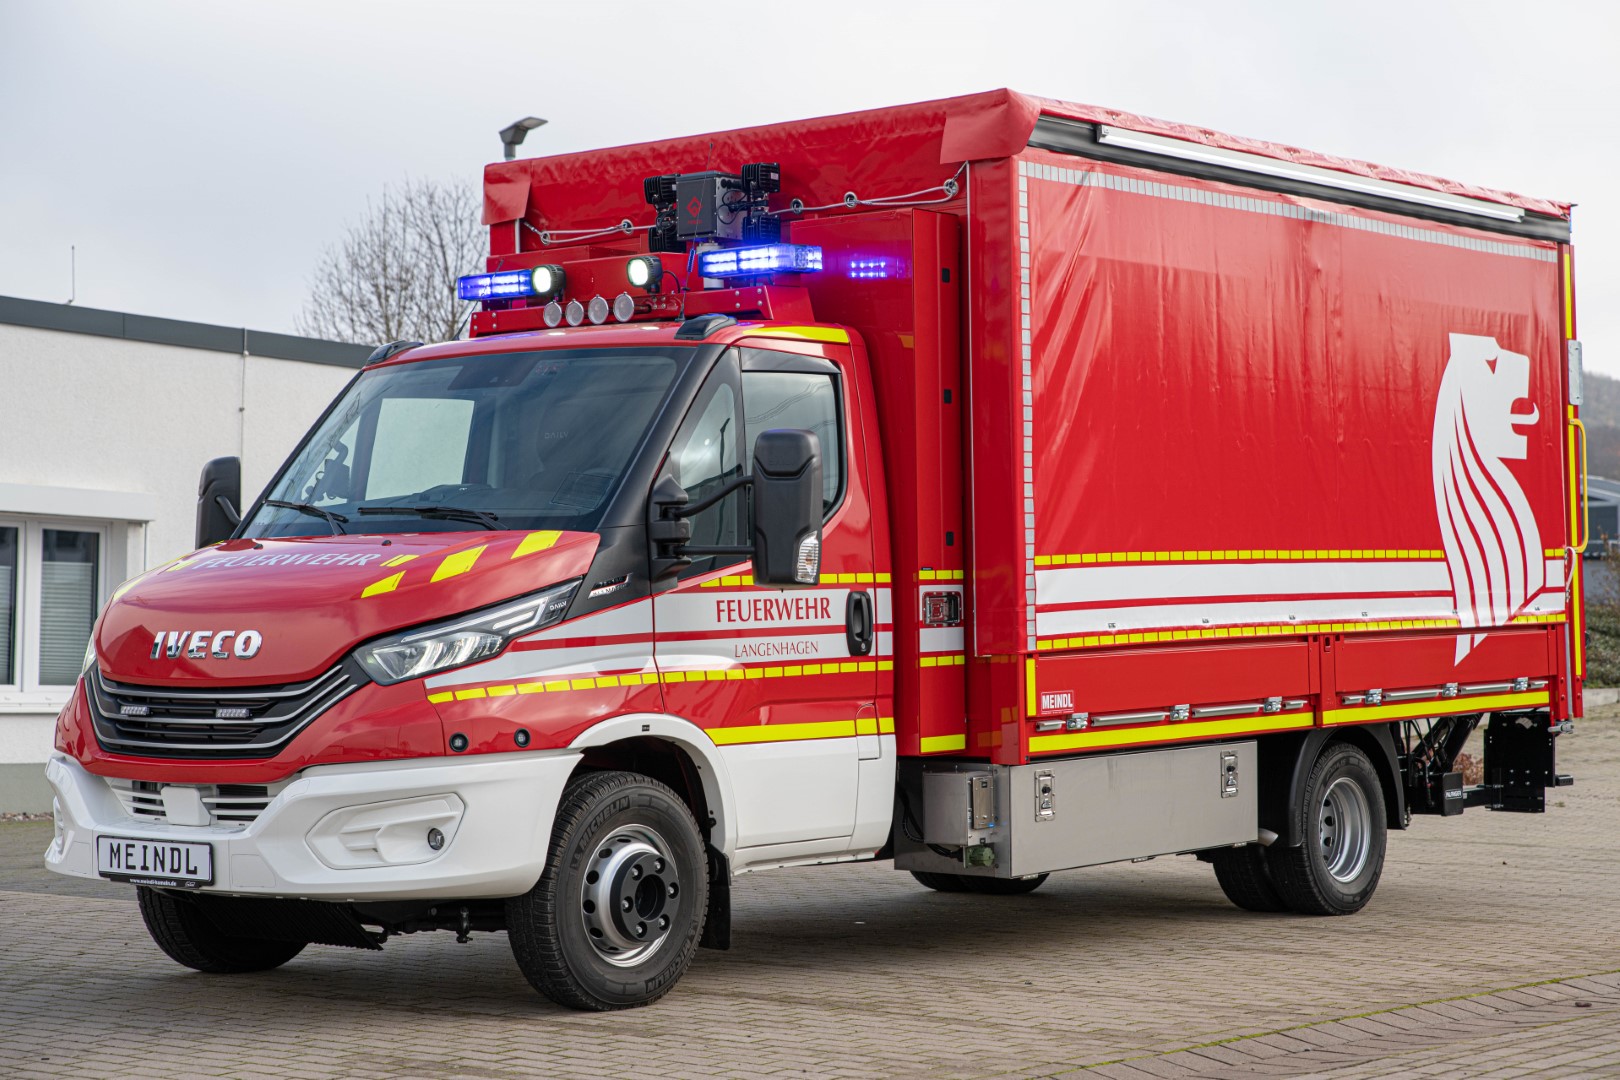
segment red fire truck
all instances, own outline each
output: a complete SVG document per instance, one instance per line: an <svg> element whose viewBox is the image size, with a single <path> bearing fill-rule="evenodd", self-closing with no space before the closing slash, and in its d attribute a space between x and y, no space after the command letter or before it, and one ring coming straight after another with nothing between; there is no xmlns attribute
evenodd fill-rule
<svg viewBox="0 0 1620 1080"><path fill-rule="evenodd" d="M1580 355L1575 333L1568 206L1128 115L1003 92L487 167L488 267L457 286L480 304L466 341L382 346L242 513L236 460L210 462L199 490L197 549L122 586L102 616L48 767L58 826L46 860L59 872L134 882L151 936L175 961L210 973L272 969L312 942L375 950L396 933L506 931L527 979L553 1000L587 1010L642 1005L668 992L700 945L728 947L733 877L772 867L884 858L936 891L1026 894L1055 870L1179 853L1205 860L1232 901L1256 912L1355 913L1377 887L1389 829L1471 807L1536 812L1556 784L1555 737L1582 713ZM1482 725L1484 782L1465 786L1457 756Z"/></svg>

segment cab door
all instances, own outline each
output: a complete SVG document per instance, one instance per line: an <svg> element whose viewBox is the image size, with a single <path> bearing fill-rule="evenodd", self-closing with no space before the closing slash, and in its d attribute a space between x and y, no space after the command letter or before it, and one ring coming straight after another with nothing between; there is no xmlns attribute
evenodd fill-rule
<svg viewBox="0 0 1620 1080"><path fill-rule="evenodd" d="M820 586L796 590L754 586L749 563L733 555L697 558L654 603L655 649L668 711L702 726L726 760L733 785L739 849L808 844L809 850L840 850L855 829L863 757L879 755L877 703L880 670L892 666L888 628L880 625L865 455L854 430L847 345L794 343L796 351L747 345L729 350L705 384L676 437L662 473L680 484L694 503L750 468L756 435L769 428L804 428L819 436L823 463L824 526ZM728 546L752 543L746 488L693 517L693 545Z"/></svg>

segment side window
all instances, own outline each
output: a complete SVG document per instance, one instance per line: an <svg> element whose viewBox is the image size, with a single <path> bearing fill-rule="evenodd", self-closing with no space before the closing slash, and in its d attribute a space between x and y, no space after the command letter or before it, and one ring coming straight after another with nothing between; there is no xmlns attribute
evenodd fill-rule
<svg viewBox="0 0 1620 1080"><path fill-rule="evenodd" d="M702 388L672 446L668 462L669 472L685 491L691 504L705 499L742 474L742 429L734 361L723 361ZM746 491L740 489L693 517L692 545L697 546L733 546L745 543L743 524ZM679 576L685 577L706 572L739 560L738 556L708 556L695 559Z"/></svg>
<svg viewBox="0 0 1620 1080"><path fill-rule="evenodd" d="M844 480L844 441L841 434L837 383L832 375L783 371L745 371L742 376L746 416L744 445L751 463L754 442L762 431L780 428L809 430L818 437L821 447L823 474L823 513L830 514L840 502Z"/></svg>

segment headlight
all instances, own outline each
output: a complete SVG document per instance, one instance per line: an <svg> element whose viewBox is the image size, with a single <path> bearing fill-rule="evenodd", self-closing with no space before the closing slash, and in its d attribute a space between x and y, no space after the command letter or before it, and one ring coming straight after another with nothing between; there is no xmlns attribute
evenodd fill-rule
<svg viewBox="0 0 1620 1080"><path fill-rule="evenodd" d="M469 664L500 653L514 637L548 627L562 619L580 583L578 579L514 601L469 615L395 634L363 645L353 654L375 682L386 685Z"/></svg>

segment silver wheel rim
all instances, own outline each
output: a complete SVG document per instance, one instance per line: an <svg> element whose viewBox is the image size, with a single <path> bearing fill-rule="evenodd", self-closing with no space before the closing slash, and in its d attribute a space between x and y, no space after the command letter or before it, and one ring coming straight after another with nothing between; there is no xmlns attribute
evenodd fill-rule
<svg viewBox="0 0 1620 1080"><path fill-rule="evenodd" d="M1334 880L1341 883L1349 883L1360 875L1368 860L1372 831L1368 801L1359 784L1349 777L1340 777L1330 784L1321 801L1318 812L1318 832L1320 848L1327 871Z"/></svg>
<svg viewBox="0 0 1620 1080"><path fill-rule="evenodd" d="M620 827L597 844L581 883L580 908L589 941L600 957L615 966L630 967L648 959L661 948L676 925L685 888L669 846L657 832L641 824Z"/></svg>

